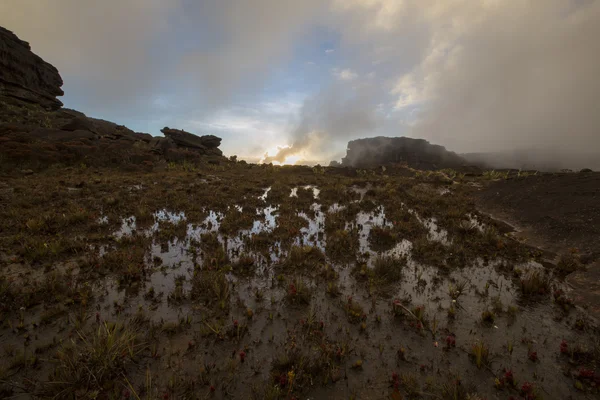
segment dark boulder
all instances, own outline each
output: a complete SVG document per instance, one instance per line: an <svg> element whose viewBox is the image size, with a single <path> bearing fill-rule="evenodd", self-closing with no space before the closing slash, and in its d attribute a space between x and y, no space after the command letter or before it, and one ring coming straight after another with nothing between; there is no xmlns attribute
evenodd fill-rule
<svg viewBox="0 0 600 400"><path fill-rule="evenodd" d="M41 105L45 109L54 110L58 109L63 105L56 97L65 94L61 88L63 82L56 68L32 52L28 43L20 39L10 31L0 26L0 96L8 101L12 99Z"/></svg>
<svg viewBox="0 0 600 400"><path fill-rule="evenodd" d="M74 118L59 128L62 130L70 131L81 130L85 130L96 133L96 129L94 124L92 120L84 116L85 117L78 117Z"/></svg>
<svg viewBox="0 0 600 400"><path fill-rule="evenodd" d="M221 142L221 138L212 135L198 136L182 130L173 129L166 127L160 131L167 137L169 138L178 146L202 150L218 148Z"/></svg>

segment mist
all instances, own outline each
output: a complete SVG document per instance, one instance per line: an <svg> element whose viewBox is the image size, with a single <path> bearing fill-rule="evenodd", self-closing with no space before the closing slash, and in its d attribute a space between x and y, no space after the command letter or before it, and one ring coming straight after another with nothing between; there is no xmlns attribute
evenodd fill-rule
<svg viewBox="0 0 600 400"><path fill-rule="evenodd" d="M600 82L597 78L597 72L600 68L600 52L595 50L600 32L600 2L566 2L548 1L523 3L506 2L484 17L463 38L445 63L436 65L437 77L431 88L432 95L427 107L419 116L419 121L408 135L426 138L460 152L497 153L488 160L491 164L505 167L527 165L547 168L567 168L600 167Z"/></svg>
<svg viewBox="0 0 600 400"><path fill-rule="evenodd" d="M349 87L340 83L335 83L305 100L299 113L299 120L291 135L291 146L282 148L274 155L266 155L262 161L266 163L275 162L283 163L290 156L300 154L308 154L314 159L321 159L325 156L332 156L337 150L336 141L362 135L368 135L376 129L378 121L376 111L371 104L371 88L367 85L355 87Z"/></svg>

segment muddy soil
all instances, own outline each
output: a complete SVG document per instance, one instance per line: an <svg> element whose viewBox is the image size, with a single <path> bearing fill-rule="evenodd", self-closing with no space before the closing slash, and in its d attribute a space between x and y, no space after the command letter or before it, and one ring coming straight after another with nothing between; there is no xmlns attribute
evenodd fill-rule
<svg viewBox="0 0 600 400"><path fill-rule="evenodd" d="M600 318L600 172L580 172L573 173L539 174L528 176L522 179L501 179L487 186L476 194L479 209L507 222L516 228L513 236L550 253L550 258L554 258L553 262L557 263L562 253L577 252L585 266L582 270L575 271L567 277L567 281L573 289L575 301L585 306L596 319Z"/></svg>
<svg viewBox="0 0 600 400"><path fill-rule="evenodd" d="M529 234L530 239L537 245L558 253L573 248L578 248L582 254L588 254L593 258L600 257L600 173L596 172L586 173L565 173L532 175L522 179L502 179L490 185L476 195L481 208L507 220Z"/></svg>

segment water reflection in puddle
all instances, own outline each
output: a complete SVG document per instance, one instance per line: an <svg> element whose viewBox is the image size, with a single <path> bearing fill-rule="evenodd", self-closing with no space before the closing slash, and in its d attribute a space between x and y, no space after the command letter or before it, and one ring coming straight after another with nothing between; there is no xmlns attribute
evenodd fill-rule
<svg viewBox="0 0 600 400"><path fill-rule="evenodd" d="M175 288L175 277L185 277L184 289L188 291L195 266L202 262L196 251L197 245L202 246L204 234L216 238L233 264L243 255L255 259L255 275L248 283L251 287L264 288L270 285L267 281L274 278L273 266L281 262L288 254L274 237L267 242L268 249L261 252L248 250L248 244L255 235L270 234L276 229L280 210L277 204L256 208L251 228L239 230L235 235L226 235L220 232L221 224L227 213L209 210L205 219L199 224L188 223L184 212L160 210L153 215L154 223L150 228L138 229L135 216L122 219L120 228L113 235L118 239L135 234L150 236L160 230L160 223L186 224L186 237L161 242L155 239L149 250L148 263L157 262L161 269L154 268L146 283L146 287L154 287L157 292L164 292L166 296ZM381 205L370 211L359 210L345 222L345 230L356 234L358 238L358 255L371 268L376 256L406 256L408 263L402 288L394 295L401 298L408 297L425 303L430 296L441 296L448 288L435 289L437 269L420 265L411 259L412 242L403 238L386 251L375 251L368 240L373 227L392 228L393 224L386 216L386 209ZM296 213L307 222L292 243L298 246L314 246L326 253L327 236L325 229L327 215L344 212L349 207L335 203L325 208L318 200L320 190L312 186L301 186L306 190L312 190L313 203L308 211ZM493 265L476 265L476 274L469 273L462 277L463 271L453 272L450 278L456 280L467 280L479 290L485 290L500 297L502 302L514 302L514 293L503 289L511 283L497 273ZM435 218L421 218L414 210L407 208L428 231L430 239L446 245L450 244L447 231L439 227ZM352 281L349 268L336 268L343 293L352 295ZM122 301L126 295L115 283L107 285L107 302ZM155 312L166 320L170 307L167 301L162 301ZM271 187L267 187L258 198L266 203ZM353 188L363 200L369 188ZM137 294L132 304L144 304L143 294ZM240 212L249 212L237 204L229 210ZM297 197L299 186L291 190L290 197ZM230 281L238 281L238 277L228 273ZM471 216L465 216L472 221L477 221Z"/></svg>

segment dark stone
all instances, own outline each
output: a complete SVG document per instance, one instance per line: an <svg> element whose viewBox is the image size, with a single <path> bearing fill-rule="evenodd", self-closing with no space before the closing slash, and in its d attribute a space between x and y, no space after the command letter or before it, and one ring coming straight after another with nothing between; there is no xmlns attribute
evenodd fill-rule
<svg viewBox="0 0 600 400"><path fill-rule="evenodd" d="M153 137L149 144L152 152L161 155L165 155L167 151L175 145L173 141L169 138L165 137Z"/></svg>
<svg viewBox="0 0 600 400"><path fill-rule="evenodd" d="M10 31L0 26L0 96L10 98L18 99L25 102L38 104L49 110L57 110L63 105L56 97L64 94L61 88L63 82L57 69L32 52L28 43L20 39Z"/></svg>
<svg viewBox="0 0 600 400"><path fill-rule="evenodd" d="M85 117L78 117L74 118L60 128L62 130L70 131L81 130L87 130L91 132L97 133L95 126L91 119Z"/></svg>
<svg viewBox="0 0 600 400"><path fill-rule="evenodd" d="M198 136L182 130L173 129L166 127L161 130L164 135L170 139L179 146L202 150L217 148L221 142L221 138L212 135Z"/></svg>

